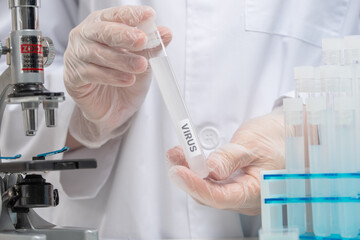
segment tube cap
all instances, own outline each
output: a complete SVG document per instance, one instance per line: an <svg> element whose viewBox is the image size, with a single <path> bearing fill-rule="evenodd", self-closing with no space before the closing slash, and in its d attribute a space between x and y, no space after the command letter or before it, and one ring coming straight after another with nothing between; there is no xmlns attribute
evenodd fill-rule
<svg viewBox="0 0 360 240"><path fill-rule="evenodd" d="M319 69L320 78L339 78L340 76L340 67L336 66L333 66L327 65L325 66L320 66Z"/></svg>
<svg viewBox="0 0 360 240"><path fill-rule="evenodd" d="M285 98L283 101L283 107L285 112L298 111L303 111L303 101L299 98Z"/></svg>
<svg viewBox="0 0 360 240"><path fill-rule="evenodd" d="M352 66L340 66L339 69L339 76L343 79L347 79L352 78L353 72Z"/></svg>
<svg viewBox="0 0 360 240"><path fill-rule="evenodd" d="M309 92L313 91L314 80L315 76L315 68L311 66L303 66L301 67L295 67L294 70L294 77L296 84L296 88L297 92Z"/></svg>
<svg viewBox="0 0 360 240"><path fill-rule="evenodd" d="M345 50L356 49L360 49L360 35L355 35L351 36L348 36L344 37L344 48Z"/></svg>
<svg viewBox="0 0 360 240"><path fill-rule="evenodd" d="M323 115L325 110L326 110L326 98L323 96L319 96L321 97L311 97L307 99L306 110L308 114L307 117L308 123L313 124L320 124L324 123L324 119L325 120Z"/></svg>
<svg viewBox="0 0 360 240"><path fill-rule="evenodd" d="M145 47L145 49L149 49L154 48L160 45L161 43L160 35L158 33L157 27L155 21L155 17L153 17L138 25L137 28L143 31L144 31L147 36L147 43Z"/></svg>
<svg viewBox="0 0 360 240"><path fill-rule="evenodd" d="M294 79L310 79L314 78L315 74L314 69L314 67L310 66L303 66L299 67L295 67L294 70Z"/></svg>
<svg viewBox="0 0 360 240"><path fill-rule="evenodd" d="M325 51L341 51L343 49L344 41L343 39L339 38L327 38L322 40L322 50Z"/></svg>
<svg viewBox="0 0 360 240"><path fill-rule="evenodd" d="M326 109L326 98L322 96L318 97L312 97L307 99L306 104L306 111L322 111Z"/></svg>
<svg viewBox="0 0 360 240"><path fill-rule="evenodd" d="M285 119L285 123L287 124L294 125L298 125L302 124L303 120L303 104L302 99L298 98L285 98L283 101L283 106Z"/></svg>

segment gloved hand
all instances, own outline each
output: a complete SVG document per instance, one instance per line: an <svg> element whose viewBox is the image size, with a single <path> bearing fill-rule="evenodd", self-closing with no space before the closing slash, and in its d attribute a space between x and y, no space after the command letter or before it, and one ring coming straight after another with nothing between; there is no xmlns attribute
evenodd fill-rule
<svg viewBox="0 0 360 240"><path fill-rule="evenodd" d="M150 68L143 50L147 42L146 34L135 26L155 16L155 12L152 8L145 6L123 6L97 11L91 14L79 25L71 31L68 46L64 55L64 82L67 90L77 104L73 113L69 129L71 135L78 141L84 145L91 148L99 147L107 141L122 134L128 127L131 116L138 110L146 95L150 84ZM172 36L170 30L164 27L158 27L161 36L166 46L171 40Z"/></svg>
<svg viewBox="0 0 360 240"><path fill-rule="evenodd" d="M202 179L193 173L188 167L181 147L176 147L168 151L167 156L170 168L169 171L169 177L175 184L193 197L198 203L220 209L227 209L237 211L244 214L251 215L256 215L260 213L260 171L267 170L281 169L285 167L285 130L282 110L278 109L267 115L252 120L240 127L233 136L230 142L222 146L211 153L207 159L207 164L210 171L208 178Z"/></svg>

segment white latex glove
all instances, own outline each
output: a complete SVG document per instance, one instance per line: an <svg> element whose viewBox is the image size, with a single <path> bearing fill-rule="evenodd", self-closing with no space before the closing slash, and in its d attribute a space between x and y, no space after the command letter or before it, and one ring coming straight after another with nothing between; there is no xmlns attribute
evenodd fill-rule
<svg viewBox="0 0 360 240"><path fill-rule="evenodd" d="M128 126L132 115L138 110L146 95L150 84L150 68L143 50L147 42L146 34L142 31L137 29L136 26L151 18L155 18L155 13L152 8L145 6L123 6L97 11L91 14L70 33L68 46L64 56L64 80L67 91L72 97L77 105L73 113L69 129L70 133L77 141L90 148L99 147L109 140L124 133ZM170 30L164 27L159 27L160 34L165 44L170 43L172 36Z"/></svg>
<svg viewBox="0 0 360 240"><path fill-rule="evenodd" d="M233 136L230 142L217 149L209 155L207 162L210 172L208 178L202 179L193 173L188 167L181 147L176 147L168 151L167 157L170 164L169 175L170 179L179 187L189 194L199 203L220 209L227 209L237 211L244 214L251 215L256 215L260 213L260 172L263 170L281 169L285 167L285 130L282 110L278 109L267 115L252 120L240 127Z"/></svg>

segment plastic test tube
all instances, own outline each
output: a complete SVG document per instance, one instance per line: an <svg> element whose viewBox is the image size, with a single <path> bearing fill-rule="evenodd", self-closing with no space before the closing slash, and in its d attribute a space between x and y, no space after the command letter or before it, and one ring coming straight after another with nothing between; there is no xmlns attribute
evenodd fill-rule
<svg viewBox="0 0 360 240"><path fill-rule="evenodd" d="M168 111L176 128L176 132L185 154L185 156L191 170L196 173L199 177L204 178L208 176L209 171L206 164L206 159L198 140L197 134L196 134L185 103L181 95L178 84L176 80L166 53L165 48L155 23L155 19L151 19L137 27L145 32L148 38L147 49L150 64L156 79L163 98ZM156 54L154 53L153 49L161 47L163 50Z"/></svg>
<svg viewBox="0 0 360 240"><path fill-rule="evenodd" d="M360 64L360 36L356 35L357 36L348 36L344 37L344 61L345 65L354 64Z"/></svg>
<svg viewBox="0 0 360 240"><path fill-rule="evenodd" d="M353 85L352 83L353 95L356 100L356 112L355 121L356 127L355 125L356 131L356 141L357 147L360 142L360 106L359 102L360 96L360 87L359 76L360 70L359 72L360 66L360 36L359 35L355 36L348 36L344 37L344 61L347 66L351 69L352 75ZM356 157L358 165L356 171L360 171L360 150L358 147L356 150ZM360 226L360 207L357 211L359 212L357 221Z"/></svg>
<svg viewBox="0 0 360 240"><path fill-rule="evenodd" d="M302 66L300 67L295 67L294 70L294 79L296 83L296 96L305 99L309 96L312 91L313 91L315 82L315 68L311 66Z"/></svg>
<svg viewBox="0 0 360 240"><path fill-rule="evenodd" d="M329 166L327 154L328 147L327 126L326 97L324 96L320 96L318 97L311 97L307 99L306 109L307 113L307 122L309 153L310 173L329 173ZM316 236L321 236L323 237L330 236L331 232L331 208L330 203L312 203L313 231ZM329 179L311 179L311 197L330 197L330 184Z"/></svg>
<svg viewBox="0 0 360 240"><path fill-rule="evenodd" d="M304 126L303 122L304 118L303 109L303 103L301 99L297 98L293 99L289 98L283 100L284 106L286 131L285 132L286 137L285 146L286 168L288 173L305 173L305 160L304 137ZM306 233L306 205L303 203L292 203L287 205L287 212L288 228L297 228L300 234ZM305 197L305 183L304 179L290 179L286 181L287 198L301 198Z"/></svg>
<svg viewBox="0 0 360 240"><path fill-rule="evenodd" d="M342 84L346 82L341 82L340 71L341 67L334 65L332 66L323 66L319 67L322 90L326 98L326 132L322 133L324 137L322 141L326 141L327 149L327 163L329 164L323 166L324 170L325 168L331 173L336 173L338 170L338 164L339 164L336 151L336 146L334 124L334 97L339 96L343 94L342 88ZM340 234L339 223L339 203L330 203L331 211L331 221L330 228L332 234ZM327 179L331 187L329 196L334 197L338 197L339 193L337 179ZM322 236L320 232L319 236Z"/></svg>
<svg viewBox="0 0 360 240"><path fill-rule="evenodd" d="M339 96L352 96L354 103L352 104L354 108L355 119L354 123L355 131L355 146L359 146L360 140L360 128L359 95L359 88L358 73L360 64L356 64L354 61L354 64L339 67L340 76L340 80L337 87L341 93L338 93ZM352 172L360 172L360 147L354 147L354 156L353 161L355 161L353 167ZM360 229L360 206L358 203L353 211L357 211L355 222L357 223L358 229ZM360 180L358 179L351 180L352 184L359 186ZM356 39L360 40L359 38Z"/></svg>
<svg viewBox="0 0 360 240"><path fill-rule="evenodd" d="M355 146L355 102L353 97L347 96L339 96L334 98L335 122L336 146L336 155L338 163L338 170L342 173L351 173L356 169ZM359 230L357 220L357 212L356 210L358 203L345 202L339 204L339 213L340 233L343 238L355 238L358 234ZM339 179L338 182L339 193L340 197L357 197L358 191L357 179L353 179Z"/></svg>
<svg viewBox="0 0 360 240"><path fill-rule="evenodd" d="M355 118L356 138L356 146L360 145L360 64L349 66L345 66L351 69L351 79L352 81L351 88L353 91L353 95L355 99L356 104L355 107ZM356 171L359 172L360 170L360 148L356 147L356 160L357 164ZM358 219L357 221L360 229L360 205L359 203L357 208L358 214ZM359 178L357 185L359 186L360 184L360 180ZM345 76L348 74L345 74L344 78L349 76Z"/></svg>

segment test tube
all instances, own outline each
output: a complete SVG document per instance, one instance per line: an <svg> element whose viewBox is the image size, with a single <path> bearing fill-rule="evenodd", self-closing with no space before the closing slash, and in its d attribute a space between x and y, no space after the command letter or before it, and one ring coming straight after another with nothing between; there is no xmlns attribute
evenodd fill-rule
<svg viewBox="0 0 360 240"><path fill-rule="evenodd" d="M341 173L352 173L357 166L355 154L356 154L355 147L355 101L353 97L349 96L339 96L334 98L335 122L336 146L336 156L338 163L338 171ZM357 215L358 211L356 211L357 203L348 202L344 203L339 203L339 213L340 233L343 238L355 238L358 234L359 230L357 220ZM358 195L357 179L353 179L339 179L338 182L339 193L340 197L354 197Z"/></svg>
<svg viewBox="0 0 360 240"><path fill-rule="evenodd" d="M360 64L360 36L356 35L352 36L348 36L344 37L344 61L345 65L358 64Z"/></svg>
<svg viewBox="0 0 360 240"><path fill-rule="evenodd" d="M326 96L319 96L317 97L311 97L307 99L306 109L307 113L307 124L309 152L310 173L325 173L329 172L329 166L327 154L328 146L327 125ZM313 231L316 236L326 237L331 235L331 208L330 203L312 203ZM330 184L328 179L311 179L311 197L330 197Z"/></svg>
<svg viewBox="0 0 360 240"><path fill-rule="evenodd" d="M304 136L304 120L303 103L300 98L286 98L283 102L285 117L285 133L286 137L285 144L286 169L288 173L299 173L303 174L305 171L305 159ZM297 228L300 234L306 233L306 205L303 203L291 203L287 205L287 214L288 228ZM305 197L305 181L302 179L289 179L286 181L287 193L287 198L301 198Z"/></svg>
<svg viewBox="0 0 360 240"><path fill-rule="evenodd" d="M314 82L315 74L315 68L311 66L301 66L299 67L295 67L294 70L294 78L296 85L296 96L300 98L305 99L310 95L313 90L315 81Z"/></svg>
<svg viewBox="0 0 360 240"><path fill-rule="evenodd" d="M360 81L359 77L360 69L360 64L353 64L348 66L343 66L341 69L341 81L344 86L343 91L347 94L345 95L350 95L354 97L355 101L355 128L356 133L355 146L358 146L359 146L360 142ZM356 167L353 172L360 172L360 147L355 147L355 155ZM360 204L358 204L356 211L358 212L357 217L358 228L360 229ZM358 179L356 185L360 187L360 179Z"/></svg>
<svg viewBox="0 0 360 240"><path fill-rule="evenodd" d="M146 46L150 64L164 101L168 111L175 126L177 135L184 151L187 163L192 171L196 173L199 177L204 178L208 176L209 171L206 164L206 159L202 149L199 143L197 135L194 128L184 101L181 95L179 87L173 71L168 59L166 51L154 19L150 19L137 27L145 32L148 38L147 46ZM155 53L154 49L160 47L162 51Z"/></svg>
<svg viewBox="0 0 360 240"><path fill-rule="evenodd" d="M322 130L326 132L322 135L325 137L322 141L326 141L327 149L327 159L328 165L325 165L322 167L332 173L336 173L338 170L338 160L336 150L336 142L334 116L334 97L339 96L343 94L341 90L340 66L332 65L327 65L325 66L320 66L319 68L322 90L326 99L326 130ZM340 234L339 221L339 203L330 203L331 220L330 227L332 234ZM328 179L329 185L331 186L329 196L334 197L339 197L338 180L336 179Z"/></svg>

